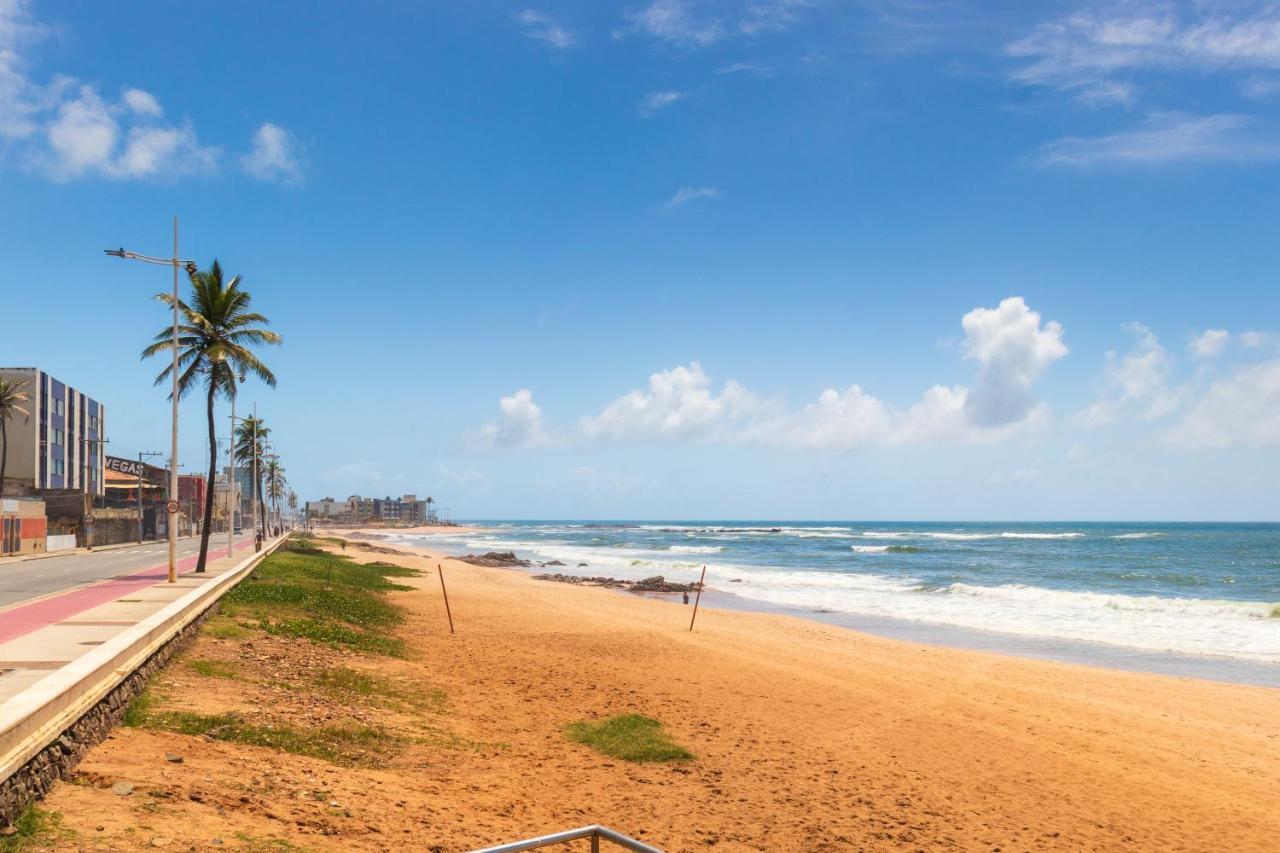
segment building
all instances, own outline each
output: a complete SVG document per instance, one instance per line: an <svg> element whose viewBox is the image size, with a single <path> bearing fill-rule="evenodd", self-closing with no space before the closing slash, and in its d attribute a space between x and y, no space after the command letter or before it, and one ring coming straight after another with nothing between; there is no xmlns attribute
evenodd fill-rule
<svg viewBox="0 0 1280 853"><path fill-rule="evenodd" d="M8 556L40 553L45 551L47 546L47 523L45 505L43 501L26 499L0 498L0 556ZM74 537L70 538L74 546Z"/></svg>
<svg viewBox="0 0 1280 853"><path fill-rule="evenodd" d="M372 516L385 521L395 521L416 523L425 521L427 517L427 501L419 501L415 495L409 494L396 498L387 497L382 499L373 499Z"/></svg>
<svg viewBox="0 0 1280 853"><path fill-rule="evenodd" d="M8 451L6 467L6 493L26 494L42 490L72 490L99 496L104 494L106 414L104 405L37 368L0 368L0 378L23 383L30 400L26 407L31 416L11 418L7 423Z"/></svg>
<svg viewBox="0 0 1280 853"><path fill-rule="evenodd" d="M337 501L330 497L317 501L308 501L305 506L307 518L324 519L331 519L350 514L350 503L346 501Z"/></svg>

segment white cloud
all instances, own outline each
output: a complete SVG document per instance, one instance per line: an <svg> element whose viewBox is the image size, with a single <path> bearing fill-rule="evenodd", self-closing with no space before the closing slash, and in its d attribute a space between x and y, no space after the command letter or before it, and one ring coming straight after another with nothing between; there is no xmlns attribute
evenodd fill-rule
<svg viewBox="0 0 1280 853"><path fill-rule="evenodd" d="M528 38L539 41L554 48L562 50L573 47L577 41L576 35L572 32L559 24L547 14L534 9L526 9L516 16L517 21L522 25L524 35Z"/></svg>
<svg viewBox="0 0 1280 853"><path fill-rule="evenodd" d="M122 102L134 113L142 116L154 118L160 116L163 111L157 99L151 94L143 90L135 88L126 88L122 95Z"/></svg>
<svg viewBox="0 0 1280 853"><path fill-rule="evenodd" d="M94 178L113 180L167 180L212 173L218 170L222 152L218 147L202 143L190 120L165 121L163 106L155 95L139 87L125 86L116 98L104 96L98 87L58 73L43 83L31 76L29 50L53 31L34 18L26 0L0 0L0 144L0 157L17 166L61 182Z"/></svg>
<svg viewBox="0 0 1280 853"><path fill-rule="evenodd" d="M1242 346L1251 349L1261 349L1270 346L1276 342L1277 337L1274 333L1255 330L1247 330L1238 334L1238 338Z"/></svg>
<svg viewBox="0 0 1280 853"><path fill-rule="evenodd" d="M579 427L583 435L591 439L672 438L705 438L713 435L726 424L731 424L755 409L760 401L734 381L728 382L718 394L712 390L710 379L697 361L690 364L651 374L646 390L634 390L610 403L598 416L583 419Z"/></svg>
<svg viewBox="0 0 1280 853"><path fill-rule="evenodd" d="M1256 131L1254 121L1247 116L1232 114L1197 116L1173 113L1155 115L1140 129L1093 137L1066 137L1043 146L1035 158L1041 165L1078 167L1113 166L1161 166L1191 162L1247 162L1280 160L1280 142Z"/></svg>
<svg viewBox="0 0 1280 853"><path fill-rule="evenodd" d="M683 0L656 0L632 16L633 23L640 29L655 38L671 43L690 46L707 46L720 40L726 33L725 23L719 18L698 18L690 11L689 4Z"/></svg>
<svg viewBox="0 0 1280 853"><path fill-rule="evenodd" d="M74 95L63 98L45 127L43 145L28 152L29 159L38 169L56 180L65 181L92 176L120 180L147 178L171 179L180 176L209 173L215 169L220 152L214 148L201 145L189 123L167 125L151 123L145 120L159 115L159 106L152 95L137 89L128 89L117 103L104 100L92 86L79 86ZM121 122L134 118L139 121L126 129Z"/></svg>
<svg viewBox="0 0 1280 853"><path fill-rule="evenodd" d="M629 17L634 28L660 41L683 47L705 47L735 36L749 37L768 32L785 30L797 21L799 11L811 4L812 0L743 0L720 4L715 14L701 14L696 10L711 4L696 2L692 0L653 0L650 4Z"/></svg>
<svg viewBox="0 0 1280 853"><path fill-rule="evenodd" d="M647 118L685 98L685 93L678 91L667 90L651 92L642 98L638 108L641 115Z"/></svg>
<svg viewBox="0 0 1280 853"><path fill-rule="evenodd" d="M1062 326L1056 322L1041 323L1041 314L1030 309L1021 297L1003 299L996 309L976 308L964 316L962 326L966 334L965 355L980 365L977 384L965 401L966 410L973 422L981 426L1000 426L1022 421L1036 404L1031 394L1032 385L1049 365L1065 356L1068 351L1062 339Z"/></svg>
<svg viewBox="0 0 1280 853"><path fill-rule="evenodd" d="M1013 72L1014 79L1028 84L1066 89L1095 85L1116 75L1158 71L1217 72L1280 68L1280 7L1267 3L1178 3L1148 0L1099 6L1104 12L1075 11L1036 26L1029 34L1007 45L1006 53L1023 63Z"/></svg>
<svg viewBox="0 0 1280 853"><path fill-rule="evenodd" d="M713 187L681 187L664 205L664 207L671 208L682 206L690 202L702 199L712 199L720 197L720 191Z"/></svg>
<svg viewBox="0 0 1280 853"><path fill-rule="evenodd" d="M550 436L543 424L541 410L533 400L532 392L527 389L519 389L514 394L502 398L499 402L501 413L500 420L485 425L478 431L481 445L492 447L532 447L550 444Z"/></svg>
<svg viewBox="0 0 1280 853"><path fill-rule="evenodd" d="M977 308L964 316L965 357L979 365L975 390L960 387L932 386L913 404L901 410L853 385L843 390L828 388L811 404L792 410L731 380L717 390L702 365L696 362L651 374L645 388L632 390L607 404L597 415L582 418L571 438L589 441L686 441L708 443L748 443L817 450L847 450L863 446L994 442L1004 440L1045 423L1048 407L1032 398L1032 386L1050 364L1067 355L1060 324L1043 321L1019 296L1003 300L996 308ZM489 446L526 446L546 443L547 433L531 395L526 391L502 400L503 420L481 429Z"/></svg>
<svg viewBox="0 0 1280 853"><path fill-rule="evenodd" d="M261 181L276 181L287 184L299 184L303 178L303 159L300 144L290 131L272 123L263 123L254 134L251 150L241 160L242 167L247 174Z"/></svg>
<svg viewBox="0 0 1280 853"><path fill-rule="evenodd" d="M1189 352L1194 358L1206 359L1215 357L1222 353L1230 338L1229 332L1221 329L1209 329L1192 338L1188 345Z"/></svg>
<svg viewBox="0 0 1280 853"><path fill-rule="evenodd" d="M1184 393L1170 388L1173 359L1150 329L1139 323L1130 323L1124 327L1136 340L1124 357L1113 351L1106 352L1106 363L1099 381L1099 399L1076 415L1076 421L1086 426L1101 426L1112 422L1126 412L1136 410L1139 418L1146 420L1156 419L1169 414L1178 406Z"/></svg>
<svg viewBox="0 0 1280 853"><path fill-rule="evenodd" d="M1213 382L1206 391L1187 411L1181 420L1164 434L1167 441L1175 445L1188 448L1224 448L1237 445L1255 448L1280 448L1280 360L1238 367L1228 376Z"/></svg>

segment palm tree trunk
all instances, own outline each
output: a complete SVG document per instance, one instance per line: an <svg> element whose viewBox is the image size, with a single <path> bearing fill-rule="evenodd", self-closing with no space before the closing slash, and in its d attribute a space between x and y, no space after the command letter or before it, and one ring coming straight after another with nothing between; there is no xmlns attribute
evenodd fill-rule
<svg viewBox="0 0 1280 853"><path fill-rule="evenodd" d="M207 412L210 456L208 480L206 486L206 496L201 536L201 543L196 570L197 574L205 572L211 531L214 490L214 479L216 475L217 455L216 432L214 410L216 388L216 382L210 381L207 398Z"/></svg>
<svg viewBox="0 0 1280 853"><path fill-rule="evenodd" d="M5 473L7 462L7 428L6 419L0 416L0 496L4 495Z"/></svg>

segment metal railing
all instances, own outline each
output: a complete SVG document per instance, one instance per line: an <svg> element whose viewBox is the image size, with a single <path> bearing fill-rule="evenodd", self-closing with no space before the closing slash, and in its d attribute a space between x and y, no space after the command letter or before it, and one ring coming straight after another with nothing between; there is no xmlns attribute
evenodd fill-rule
<svg viewBox="0 0 1280 853"><path fill-rule="evenodd" d="M637 853L664 853L660 849L643 843L601 825L591 825L575 829L539 837L475 850L471 853L515 853L580 839L589 839L591 853L599 853L601 838L619 846Z"/></svg>

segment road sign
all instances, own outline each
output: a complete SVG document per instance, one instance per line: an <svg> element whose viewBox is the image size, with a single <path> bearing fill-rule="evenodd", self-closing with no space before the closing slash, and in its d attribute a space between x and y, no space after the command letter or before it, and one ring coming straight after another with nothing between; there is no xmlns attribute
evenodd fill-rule
<svg viewBox="0 0 1280 853"><path fill-rule="evenodd" d="M167 512L170 514L177 514L179 511L179 505L178 501L174 500L169 500L166 505Z"/></svg>

